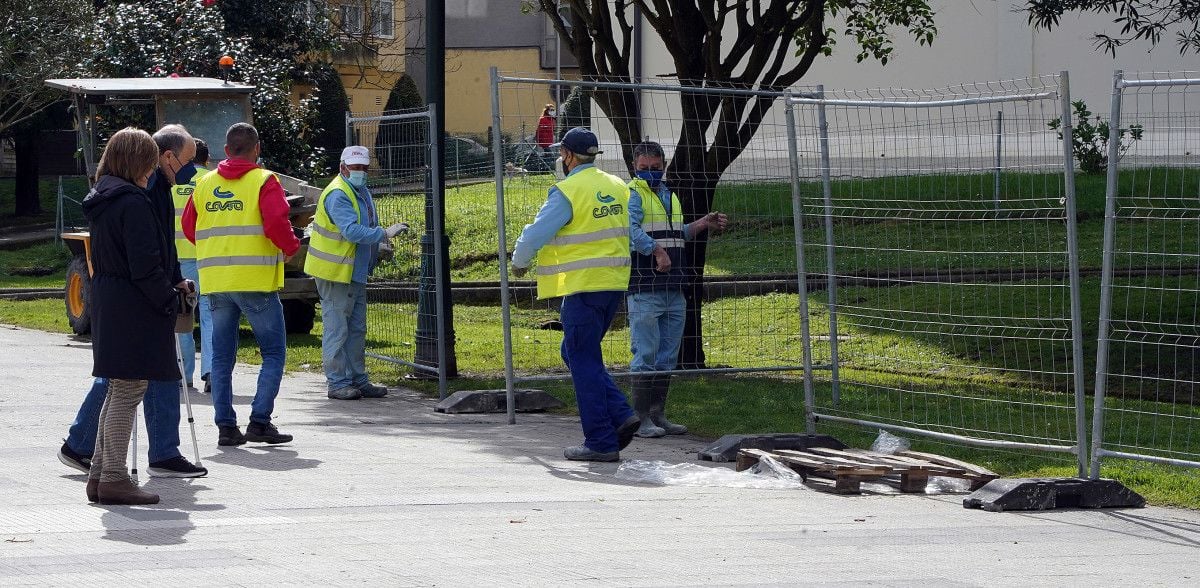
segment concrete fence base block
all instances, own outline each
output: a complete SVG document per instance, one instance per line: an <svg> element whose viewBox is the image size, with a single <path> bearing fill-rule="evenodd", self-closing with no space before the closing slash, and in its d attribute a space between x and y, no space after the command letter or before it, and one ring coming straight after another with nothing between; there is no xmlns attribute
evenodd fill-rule
<svg viewBox="0 0 1200 588"><path fill-rule="evenodd" d="M703 461L730 462L735 461L739 449L758 449L770 451L783 449L792 450L801 450L814 447L834 449L846 449L846 445L835 438L827 435L814 435L787 433L744 435L726 435L698 453L698 459Z"/></svg>
<svg viewBox="0 0 1200 588"><path fill-rule="evenodd" d="M991 512L1043 510L1062 508L1139 508L1145 505L1144 498L1117 481L1108 479L1052 478L1003 478L993 480L966 497L963 502L964 508L976 508Z"/></svg>
<svg viewBox="0 0 1200 588"><path fill-rule="evenodd" d="M467 390L456 392L438 403L435 407L436 412L452 414L467 413L486 413L503 412L507 411L506 390ZM514 390L515 412L538 412L564 407L564 403L545 391L533 389Z"/></svg>

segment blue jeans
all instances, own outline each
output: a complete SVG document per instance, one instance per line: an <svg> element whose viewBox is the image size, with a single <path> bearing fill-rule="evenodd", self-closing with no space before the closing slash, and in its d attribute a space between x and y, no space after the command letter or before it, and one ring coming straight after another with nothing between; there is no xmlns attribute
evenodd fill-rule
<svg viewBox="0 0 1200 588"><path fill-rule="evenodd" d="M153 463L179 457L180 390L178 381L150 381L142 403L149 442L148 462ZM69 448L80 455L91 456L95 448L99 417L108 389L108 379L96 378L92 387L85 398L70 429L66 442Z"/></svg>
<svg viewBox="0 0 1200 588"><path fill-rule="evenodd" d="M262 360L257 382L257 389L251 405L250 422L269 424L283 374L286 357L286 335L282 305L277 292L222 292L206 295L213 323L213 353L210 380L216 425L221 426L237 426L237 418L233 405L232 373L238 348L240 317L245 314L259 347Z"/></svg>
<svg viewBox="0 0 1200 588"><path fill-rule="evenodd" d="M201 295L198 306L201 338L201 376L209 374L211 370L212 344L212 327L211 314L207 305L204 301L206 297ZM184 362L184 374L189 385L194 382L195 360L195 345L193 331L177 334ZM181 271L184 278L191 279L196 283L198 291L202 292L197 266L195 259L180 259Z"/></svg>
<svg viewBox="0 0 1200 588"><path fill-rule="evenodd" d="M601 342L609 327L624 293L619 291L574 293L563 298L560 315L564 331L561 352L564 362L570 371L587 448L599 452L615 452L619 450L616 429L634 414L625 397L606 370L602 355Z"/></svg>
<svg viewBox="0 0 1200 588"><path fill-rule="evenodd" d="M365 352L367 326L366 319L367 308L365 283L342 283L314 278L321 301L322 323L322 360L329 391L351 386L361 387L369 383L366 367Z"/></svg>
<svg viewBox="0 0 1200 588"><path fill-rule="evenodd" d="M660 291L629 293L627 303L632 356L630 371L668 371L676 367L680 343L684 328L686 303L682 290L672 289Z"/></svg>

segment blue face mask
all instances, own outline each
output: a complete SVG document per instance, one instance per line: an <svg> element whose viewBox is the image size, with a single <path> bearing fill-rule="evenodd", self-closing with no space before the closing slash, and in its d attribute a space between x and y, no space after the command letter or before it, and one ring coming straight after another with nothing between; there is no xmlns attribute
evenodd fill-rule
<svg viewBox="0 0 1200 588"><path fill-rule="evenodd" d="M196 174L196 167L195 163L189 162L177 171L175 177L176 185L185 185L191 182Z"/></svg>
<svg viewBox="0 0 1200 588"><path fill-rule="evenodd" d="M639 170L635 172L636 177L645 181L653 189L657 189L662 182L665 172L662 170Z"/></svg>
<svg viewBox="0 0 1200 588"><path fill-rule="evenodd" d="M349 171L347 180L354 188L361 188L366 185L367 177L367 173L364 171Z"/></svg>

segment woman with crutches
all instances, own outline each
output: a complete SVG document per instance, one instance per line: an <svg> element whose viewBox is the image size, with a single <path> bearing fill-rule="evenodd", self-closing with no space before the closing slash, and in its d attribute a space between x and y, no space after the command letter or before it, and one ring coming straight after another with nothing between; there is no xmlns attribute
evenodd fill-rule
<svg viewBox="0 0 1200 588"><path fill-rule="evenodd" d="M167 233L147 196L146 186L159 160L159 148L148 133L129 127L112 135L104 150L96 172L97 181L82 206L90 226L93 277L91 318L92 326L93 376L108 378L109 385L99 420L99 428L87 486L87 499L105 504L155 504L160 497L141 490L126 471L126 456L137 410L150 380L176 380L180 378L174 324L179 311L180 291L195 291L187 280L173 285Z"/></svg>

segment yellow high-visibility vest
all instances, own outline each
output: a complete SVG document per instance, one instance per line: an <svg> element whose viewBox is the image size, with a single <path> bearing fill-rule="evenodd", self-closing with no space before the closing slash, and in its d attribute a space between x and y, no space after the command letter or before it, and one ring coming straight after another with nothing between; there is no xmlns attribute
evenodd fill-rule
<svg viewBox="0 0 1200 588"><path fill-rule="evenodd" d="M200 279L206 294L226 292L275 292L282 288L284 280L284 255L264 233L259 198L261 188L274 174L269 171L257 167L234 181L223 177L217 172L209 172L198 181L192 197L197 212L196 231L196 254Z"/></svg>
<svg viewBox="0 0 1200 588"><path fill-rule="evenodd" d="M683 232L684 222L681 204L676 194L671 192L671 209L670 213L665 209L659 197L649 186L645 180L638 178L629 182L628 187L636 191L641 197L644 214L642 228L650 237L655 239L656 243L665 249L685 247L685 241Z"/></svg>
<svg viewBox="0 0 1200 588"><path fill-rule="evenodd" d="M351 283L357 244L346 239L329 215L326 206L327 196L335 190L340 190L348 196L357 217L361 213L354 190L339 173L321 193L318 203L303 270L310 276L341 283Z"/></svg>
<svg viewBox="0 0 1200 588"><path fill-rule="evenodd" d="M630 190L621 179L591 166L573 174L556 184L572 206L572 218L538 254L537 281L538 295L540 299L593 291L625 291L628 287L630 273L628 200Z"/></svg>
<svg viewBox="0 0 1200 588"><path fill-rule="evenodd" d="M175 210L175 243L177 251L177 255L180 260L190 260L196 257L194 244L187 239L182 229L182 216L188 201L192 195L198 179L209 170L197 165L196 173L188 184L172 186L173 201Z"/></svg>

